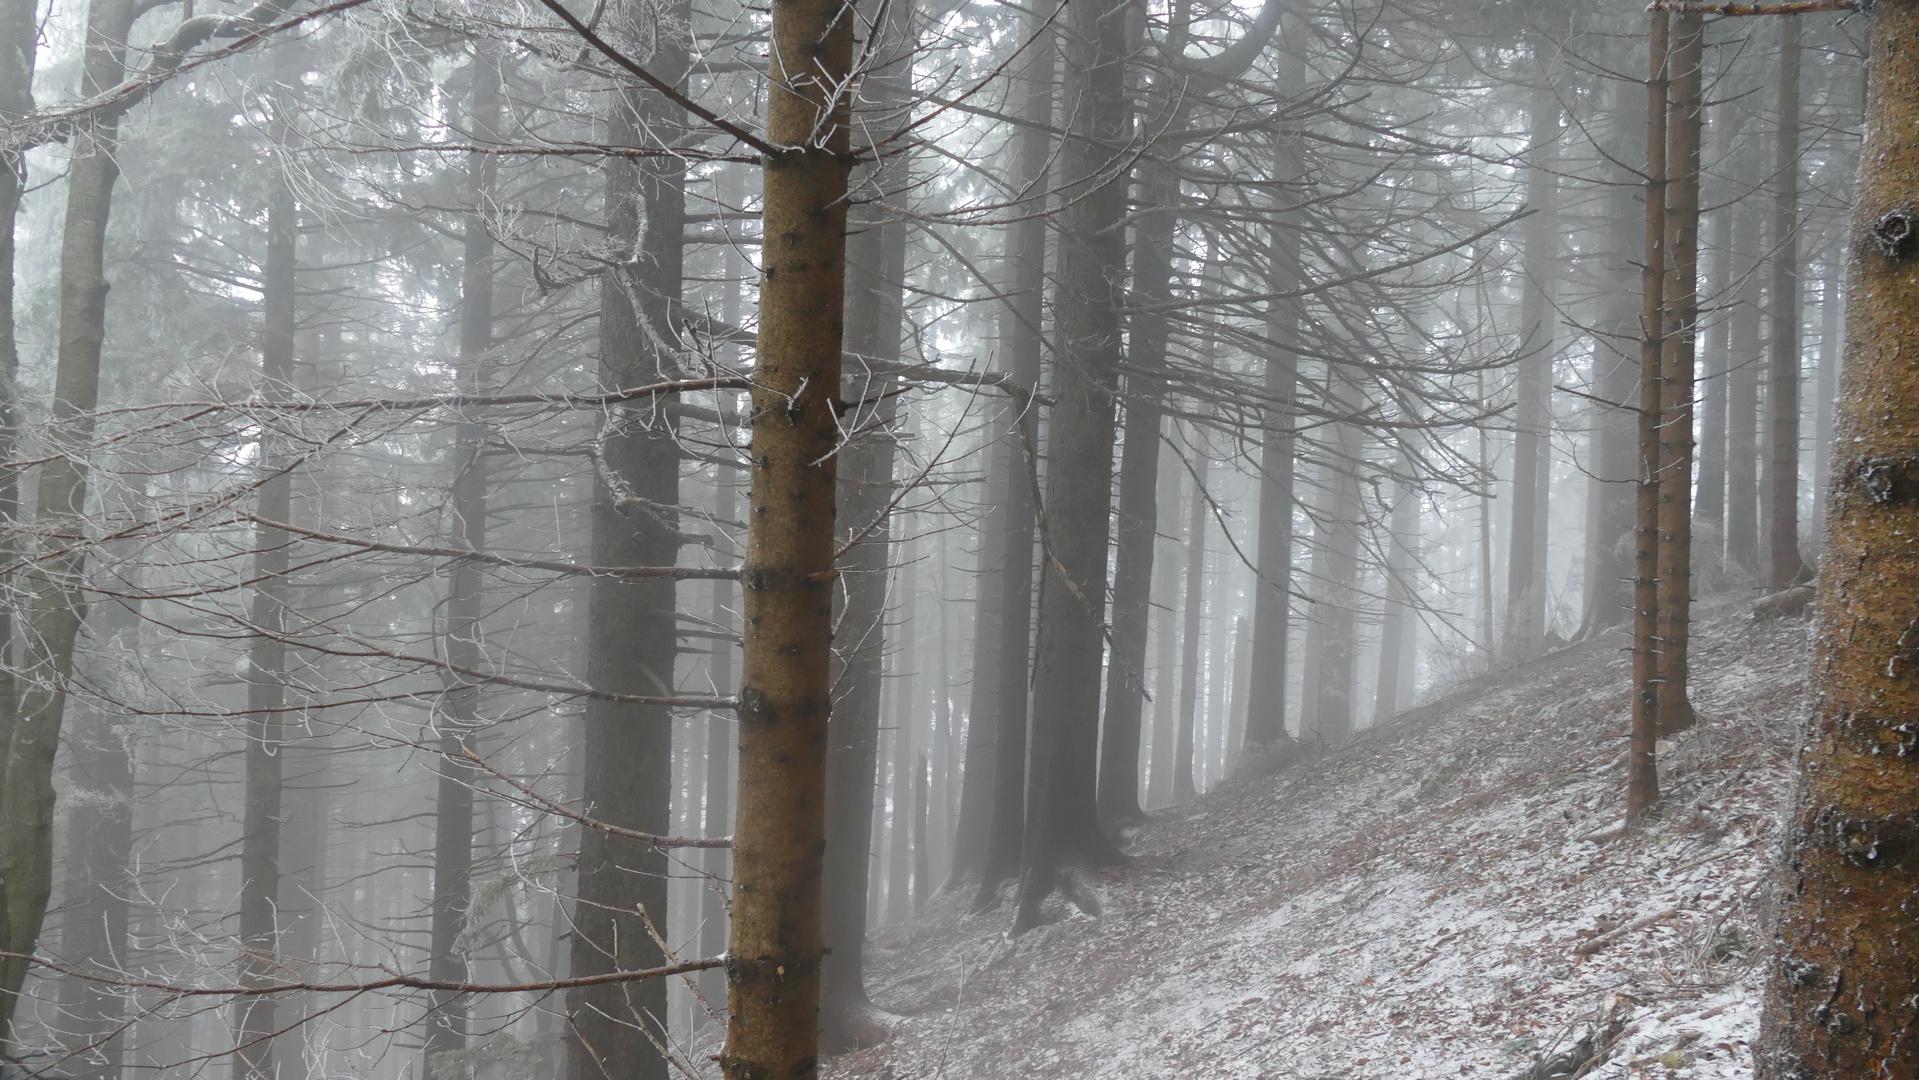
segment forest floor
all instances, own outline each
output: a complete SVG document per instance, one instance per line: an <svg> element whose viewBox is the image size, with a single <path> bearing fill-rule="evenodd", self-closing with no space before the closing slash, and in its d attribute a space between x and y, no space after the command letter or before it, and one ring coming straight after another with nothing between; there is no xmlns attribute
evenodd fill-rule
<svg viewBox="0 0 1919 1080"><path fill-rule="evenodd" d="M1601 1059L1583 1074L1599 1078L1749 1077L1756 1033L1763 920L1776 845L1792 789L1792 748L1803 706L1807 624L1757 622L1729 600L1697 608L1691 667L1699 725L1661 748L1661 811L1647 829L1620 835L1629 713L1628 658L1618 633L1471 682L1310 762L1270 776L1247 778L1155 815L1132 843L1130 864L1090 879L1103 908L1097 918L1057 905L1058 921L1007 942L1011 905L968 916L965 895L939 895L917 920L877 931L868 983L877 1005L902 1015L889 1042L829 1063L830 1080L1233 1078L1340 1080L1524 1076L1596 1033Z"/></svg>

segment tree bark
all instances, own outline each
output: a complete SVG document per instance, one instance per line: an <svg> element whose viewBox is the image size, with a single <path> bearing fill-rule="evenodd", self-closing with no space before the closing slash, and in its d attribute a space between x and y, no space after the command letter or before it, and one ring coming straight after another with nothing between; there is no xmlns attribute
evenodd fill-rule
<svg viewBox="0 0 1919 1080"><path fill-rule="evenodd" d="M995 716L974 719L992 726L993 783L974 911L995 906L1001 884L1018 875L1027 816L1031 654L1034 637L1036 484L1041 435L1037 408L1030 399L1021 402L1010 438L993 461L1006 491L999 571L1001 633L996 660ZM1012 268L1008 299L1001 307L998 327L1005 368L1016 384L1035 392L1042 376L1042 329L1048 223L1040 213L1031 211L1007 233L1007 259ZM1023 197L1041 196L1048 182L1057 52L1052 24L1035 10L1022 21L1022 40L1030 40L1022 80L1021 116L1031 124L1019 132L1010 182Z"/></svg>
<svg viewBox="0 0 1919 1080"><path fill-rule="evenodd" d="M1195 453L1197 470L1188 502L1188 517L1184 548L1186 559L1183 610L1181 674L1177 729L1172 766L1172 799L1177 802L1190 801L1196 794L1197 787L1193 773L1195 725L1198 707L1198 688L1201 676L1201 655L1200 642L1205 580L1206 506L1206 471L1203 455Z"/></svg>
<svg viewBox="0 0 1919 1080"><path fill-rule="evenodd" d="M1701 135L1703 124L1703 16L1681 13L1673 20L1668 122L1665 304L1667 329L1662 343L1661 382L1659 561L1659 723L1662 734L1685 730L1696 722L1688 691L1688 644L1691 597L1691 527L1694 357L1697 320L1697 245Z"/></svg>
<svg viewBox="0 0 1919 1080"><path fill-rule="evenodd" d="M19 360L15 306L15 225L29 178L24 154L0 154L0 461L13 461L18 434L17 384ZM37 0L0 0L0 121L21 119L35 112L32 84L37 54ZM10 605L0 612L0 657L10 662L0 664L0 748L9 742L17 708L18 688L13 662L14 614ZM19 474L13 467L0 467L0 524L11 527L19 518ZM0 559L13 562L17 544L10 539L0 542ZM11 573L1 580L11 589ZM0 773L4 773L4 755L0 753Z"/></svg>
<svg viewBox="0 0 1919 1080"><path fill-rule="evenodd" d="M1914 681L1919 593L1919 388L1909 349L1919 301L1914 292L1913 197L1919 190L1919 64L1902 44L1919 31L1919 5L1904 0L1876 5L1868 17L1868 91L1862 164L1853 206L1847 339L1812 663L1811 716L1801 746L1800 779L1776 891L1781 903L1754 1061L1762 1080L1804 1080L1919 1075L1919 968L1911 960L1919 945L1912 907L1919 885L1919 756L1914 752L1919 683Z"/></svg>
<svg viewBox="0 0 1919 1080"><path fill-rule="evenodd" d="M1758 213L1749 199L1733 206L1733 273L1741 279L1730 315L1726 433L1727 481L1724 526L1725 557L1728 573L1750 581L1759 573L1758 528L1758 389L1763 349L1759 316L1761 290L1758 257L1761 248Z"/></svg>
<svg viewBox="0 0 1919 1080"><path fill-rule="evenodd" d="M1041 901L1055 889L1064 868L1111 862L1120 857L1099 827L1096 798L1097 745L1115 434L1116 373L1120 350L1126 185L1112 174L1115 156L1126 141L1130 115L1123 91L1128 32L1121 2L1098 0L1068 10L1064 18L1066 118L1062 126L1072 134L1059 148L1066 200L1058 221L1060 252L1055 280L1056 360L1054 364L1044 514L1041 620L1037 637L1032 711L1034 723L1028 824L1022 846L1020 899L1014 934L1038 925Z"/></svg>
<svg viewBox="0 0 1919 1080"><path fill-rule="evenodd" d="M1770 363L1768 380L1769 436L1768 457L1770 585L1779 590L1801 582L1809 573L1798 546L1798 483L1800 448L1800 389L1801 299L1798 232L1800 89L1800 19L1794 14L1779 19L1781 37L1778 76L1778 128L1775 145L1774 208L1771 259L1772 266Z"/></svg>
<svg viewBox="0 0 1919 1080"><path fill-rule="evenodd" d="M254 635L248 649L244 813L239 906L240 978L243 985L266 985L281 978L278 910L284 791L283 763L287 677L290 535L277 527L256 528L250 624ZM285 398L294 387L298 213L282 153L291 144L285 114L290 102L275 102L273 178L268 200L262 300L261 397ZM235 1080L269 1080L276 1074L276 999L271 994L241 999L236 1008L237 1051L232 1062ZM291 516L290 446L269 429L260 438L259 516L272 522L288 522ZM283 62L275 70L284 87L299 76Z"/></svg>
<svg viewBox="0 0 1919 1080"><path fill-rule="evenodd" d="M54 795L52 777L77 633L85 612L82 585L86 555L88 458L98 394L108 285L104 271L105 237L117 175L117 121L111 113L78 118L70 142L67 204L62 234L59 298L60 324L50 438L60 452L41 466L37 494L37 529L48 552L32 573L23 668L28 674L10 739L0 803L0 887L4 897L0 943L8 953L33 953L51 893ZM132 0L92 0L88 7L81 96L102 92L123 77L125 44L133 17ZM28 970L24 960L0 960L0 1032L6 1032Z"/></svg>
<svg viewBox="0 0 1919 1080"><path fill-rule="evenodd" d="M664 156L606 161L605 217L608 241L622 260L607 267L600 289L600 384L607 389L643 385L678 371L685 208L685 159ZM679 505L679 454L661 412L643 401L614 411L599 434L599 469L591 511L593 565L673 565L681 543L677 515L653 508ZM647 925L667 932L668 862L659 848L590 828L581 831L570 967L573 977L646 968L666 962ZM655 834L671 832L673 717L662 707L594 699L585 710L582 800L589 813L612 824ZM673 581L595 577L590 584L587 665L591 686L623 694L664 696L673 693L677 650L676 591ZM664 1037L667 1019L665 979L576 989L569 999L571 1080L665 1080L669 1066L654 1041ZM683 85L688 67L685 2L653 14L635 0L623 0L606 11L616 28L655 45L647 67L670 85ZM652 146L684 126L684 112L655 92L627 85L614 94L606 119L608 140L616 146Z"/></svg>
<svg viewBox="0 0 1919 1080"><path fill-rule="evenodd" d="M465 761L480 721L477 685L453 685L443 697L435 720L440 754L435 802L435 842L429 976L436 981L466 982L469 969L459 943L470 901L473 852L475 770ZM461 392L478 395L489 387L487 354L492 345L493 299L493 243L484 213L493 196L497 157L476 153L468 155L463 240L458 375ZM452 461L450 531L454 546L471 551L485 551L487 515L486 425L464 416L455 427ZM461 670L479 670L484 666L481 623L483 581L478 563L462 560L451 566L443 644L447 660ZM423 1047L428 1080L455 1080L470 1070L451 1071L439 1058L465 1048L467 1004L462 996L444 992L435 995ZM501 108L498 50L476 41L469 71L472 82L468 122L474 141L497 139Z"/></svg>
<svg viewBox="0 0 1919 1080"><path fill-rule="evenodd" d="M1657 9L1650 15L1647 93L1647 165L1645 174L1640 376L1633 609L1633 706L1629 741L1627 805L1628 821L1639 821L1659 799L1656 754L1659 715L1658 536L1661 482L1662 364L1665 328L1666 222L1670 15Z"/></svg>
<svg viewBox="0 0 1919 1080"><path fill-rule="evenodd" d="M754 391L747 549L743 567L744 633L733 916L728 956L729 1024L720 1064L726 1080L809 1080L819 1074L821 911L836 538L834 517L846 271L846 198L851 160L850 85L853 74L854 23L839 0L793 0L772 9L766 135L777 151L763 156L763 265Z"/></svg>
<svg viewBox="0 0 1919 1080"><path fill-rule="evenodd" d="M1559 131L1561 107L1543 60L1536 59L1535 85L1530 93L1527 207L1535 211L1526 226L1523 257L1524 277L1516 367L1513 492L1508 551L1506 652L1513 662L1536 655L1544 646L1547 581L1545 577L1551 441L1551 387L1555 348L1554 276L1557 270L1558 237L1553 211L1557 182L1551 167ZM1535 46L1536 55L1545 51L1545 46Z"/></svg>

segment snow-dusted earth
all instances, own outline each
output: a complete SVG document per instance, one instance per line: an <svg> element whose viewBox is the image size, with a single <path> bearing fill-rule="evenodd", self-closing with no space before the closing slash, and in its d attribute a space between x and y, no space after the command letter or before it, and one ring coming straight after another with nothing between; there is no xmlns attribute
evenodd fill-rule
<svg viewBox="0 0 1919 1080"><path fill-rule="evenodd" d="M1132 864L1093 879L1104 911L1097 919L1060 907L1061 921L1006 943L1010 907L969 917L963 896L940 896L916 922L879 931L869 983L877 1005L904 1015L889 1042L829 1064L833 1080L1013 1080L1017 1078L1514 1078L1596 1032L1602 1057L1584 1076L1749 1077L1757 1020L1758 952L1776 837L1791 790L1791 747L1802 709L1805 623L1753 624L1740 609L1703 607L1695 632L1693 671L1699 726L1662 748L1662 815L1645 831L1620 835L1629 704L1627 658L1616 635L1475 681L1305 766L1240 782L1157 815L1134 842Z"/></svg>

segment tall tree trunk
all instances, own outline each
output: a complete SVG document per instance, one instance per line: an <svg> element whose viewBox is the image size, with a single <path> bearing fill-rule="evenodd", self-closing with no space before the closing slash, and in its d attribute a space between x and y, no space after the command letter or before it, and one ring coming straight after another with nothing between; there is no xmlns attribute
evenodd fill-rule
<svg viewBox="0 0 1919 1080"><path fill-rule="evenodd" d="M1018 874L1027 815L1031 655L1033 642L1036 511L1035 488L1041 434L1036 404L1023 399L1010 438L993 461L1006 491L999 568L1001 634L996 661L995 716L974 719L992 726L993 781L975 911L996 905L1000 885ZM1030 212L1006 234L1007 259L1012 268L1009 298L1000 309L999 330L1004 368L1018 386L1037 392L1041 378L1042 328L1048 222L1040 213ZM1052 22L1034 10L1022 20L1022 40L1031 40L1021 72L1021 117L1030 124L1019 132L1010 181L1023 198L1042 197L1048 181L1057 51Z"/></svg>
<svg viewBox="0 0 1919 1080"><path fill-rule="evenodd" d="M825 827L836 536L834 517L846 271L846 202L851 144L850 101L855 23L838 0L794 0L772 9L766 137L777 150L764 156L763 265L753 408L748 543L743 571L744 643L732 930L728 953L729 1025L720 1065L726 1080L811 1080L819 1072L822 861Z"/></svg>
<svg viewBox="0 0 1919 1080"><path fill-rule="evenodd" d="M1184 548L1186 559L1183 613L1181 674L1177 732L1172 763L1172 799L1186 802L1196 795L1196 786L1193 771L1195 726L1198 707L1198 688L1201 676L1201 656L1200 641L1204 593L1206 529L1206 459L1202 452L1194 452L1196 471L1188 504L1188 517Z"/></svg>
<svg viewBox="0 0 1919 1080"><path fill-rule="evenodd" d="M924 909L928 896L931 871L928 826L930 801L931 763L927 755L920 754L913 769L912 809L912 910L915 915Z"/></svg>
<svg viewBox="0 0 1919 1080"><path fill-rule="evenodd" d="M1097 0L1065 13L1065 129L1072 134L1059 148L1066 200L1058 221L1060 252L1055 280L1056 361L1052 373L1043 541L1045 545L1032 710L1034 721L1028 822L1022 846L1020 900L1013 930L1017 934L1038 924L1041 901L1059 885L1061 870L1120 858L1099 827L1096 799L1097 748L1114 451L1116 378L1120 349L1126 184L1111 175L1112 154L1128 137L1129 109L1124 93L1128 32L1123 3Z"/></svg>
<svg viewBox="0 0 1919 1080"><path fill-rule="evenodd" d="M1723 552L1727 471L1727 420L1732 318L1727 303L1737 295L1733 286L1734 264L1733 255L1734 221L1739 212L1738 201L1726 198L1710 218L1711 238L1707 245L1711 258L1708 279L1722 309L1705 336L1703 366L1698 390L1704 395L1699 434L1697 492L1695 500L1696 544L1703 538L1712 551ZM1720 105L1715 114L1723 129L1715 144L1737 147L1744 114L1733 101ZM1745 177L1735 176L1723 187L1743 189Z"/></svg>
<svg viewBox="0 0 1919 1080"><path fill-rule="evenodd" d="M1180 613L1176 603L1181 581L1176 557L1177 540L1167 540L1172 550L1161 552L1156 561L1153 595L1158 598L1153 624L1155 697L1149 753L1148 807L1157 809L1173 802L1172 774L1178 718L1178 670ZM1178 505L1186 472L1175 456L1162 455L1157 499L1165 505Z"/></svg>
<svg viewBox="0 0 1919 1080"><path fill-rule="evenodd" d="M68 856L63 890L61 951L66 962L105 972L124 970L129 958L130 859L132 845L134 762L129 741L132 731L109 712L90 706L75 720L68 776L77 796L67 808ZM76 1080L119 1080L129 1042L124 1036L126 999L122 988L82 978L68 978L62 982L60 998L61 1034L73 1051L61 1071ZM123 600L97 605L91 613L89 632L101 654L140 655L138 600Z"/></svg>
<svg viewBox="0 0 1919 1080"><path fill-rule="evenodd" d="M14 289L15 227L28 179L25 154L0 154L0 461L11 462L15 456L19 408L17 389L19 361ZM0 0L0 121L24 118L35 111L32 86L38 43L37 0ZM11 604L0 608L0 657L10 662L0 664L0 749L8 745L16 713L18 692L13 658L14 616ZM19 518L19 474L11 465L0 467L0 524L10 528ZM11 539L0 541L0 558L11 563L17 555ZM4 773L4 754L0 754L0 774ZM4 1023L0 1023L0 1040L5 1038ZM0 1007L0 1022L9 1015ZM3 580L11 588L11 573Z"/></svg>
<svg viewBox="0 0 1919 1080"><path fill-rule="evenodd" d="M1632 397L1638 382L1637 351L1627 347L1642 338L1635 286L1641 254L1633 250L1643 238L1643 215L1635 222L1635 188L1620 176L1608 194L1608 253L1606 273L1612 295L1607 302L1607 326L1612 335L1597 344L1593 356L1595 393L1607 404L1593 403L1594 429L1589 490L1586 599L1582 638L1608 630L1628 621L1632 606L1635 452L1637 434ZM1618 133L1625 133L1635 103L1622 86L1612 99ZM1626 138L1614 138L1614 159L1629 160Z"/></svg>
<svg viewBox="0 0 1919 1080"><path fill-rule="evenodd" d="M1763 363L1760 318L1761 277L1758 271L1760 218L1750 199L1733 206L1733 272L1740 282L1730 314L1726 428L1727 482L1724 524L1725 557L1728 572L1750 581L1758 575L1758 467L1760 453L1757 435L1759 374Z"/></svg>
<svg viewBox="0 0 1919 1080"><path fill-rule="evenodd" d="M1911 913L1919 889L1919 754L1913 754L1919 691L1913 667L1919 646L1919 384L1909 345L1919 310L1913 291L1916 221L1911 199L1919 188L1919 63L1903 44L1919 31L1919 5L1904 0L1876 5L1868 19L1865 139L1852 219L1847 348L1834 450L1825 559L1819 583L1809 725L1801 742L1800 781L1775 891L1780 904L1754 1068L1763 1080L1919 1076L1919 964L1919 927Z"/></svg>
<svg viewBox="0 0 1919 1080"><path fill-rule="evenodd" d="M1419 494L1410 481L1412 462L1410 456L1402 453L1397 464L1399 479L1396 483L1390 519L1386 573L1386 600L1383 618L1373 724L1377 726L1393 718L1404 705L1400 696L1404 653L1410 651L1410 626L1414 600L1413 551L1419 520Z"/></svg>
<svg viewBox="0 0 1919 1080"><path fill-rule="evenodd" d="M1551 388L1557 318L1553 306L1558 240L1553 208L1557 184L1552 165L1562 112L1542 57L1547 47L1535 45L1536 83L1530 94L1527 206L1534 211L1524 233L1524 272L1516 379L1513 491L1508 562L1506 647L1510 660L1526 659L1543 649L1547 585L1545 574L1547 503L1549 497L1551 434Z"/></svg>
<svg viewBox="0 0 1919 1080"><path fill-rule="evenodd" d="M1637 822L1659 799L1655 752L1658 732L1659 680L1658 531L1662 474L1660 466L1663 338L1665 330L1666 209L1670 15L1656 9L1649 22L1649 74L1647 82L1647 161L1644 200L1645 228L1642 261L1642 320L1633 606L1633 706L1630 731L1627 806L1628 820Z"/></svg>
<svg viewBox="0 0 1919 1080"><path fill-rule="evenodd" d="M1268 304L1261 406L1257 567L1253 617L1253 651L1259 659L1251 674L1245 741L1249 749L1286 757L1294 747L1285 722L1292 596L1293 527L1296 441L1294 415L1298 376L1300 306L1297 300L1279 297ZM1297 288L1300 278L1297 211L1275 210L1269 223L1267 289L1283 297ZM1291 133L1275 134L1275 177L1296 181L1303 171ZM1275 201L1281 205L1302 195L1282 187Z"/></svg>
<svg viewBox="0 0 1919 1080"><path fill-rule="evenodd" d="M1317 658L1308 657L1308 674L1313 677L1313 730L1322 742L1334 746L1352 736L1355 722L1353 703L1357 654L1356 621L1358 557L1362 506L1359 470L1365 466L1359 433L1354 422L1339 419L1332 426L1321 505L1322 533L1314 560L1322 569L1315 592L1315 627L1320 638ZM1349 370L1330 364L1328 412L1341 417L1358 413L1362 407L1361 392Z"/></svg>
<svg viewBox="0 0 1919 1080"><path fill-rule="evenodd" d="M716 710L708 715L706 729L706 782L703 835L713 837L729 835L732 829L734 717ZM725 848L707 848L702 854L701 870L707 878L702 884L700 956L717 956L725 952L727 937L727 895L722 884L729 878L729 857ZM722 694L735 689L735 642L716 637L709 657L713 685ZM714 515L720 522L738 519L736 487L724 466L715 469ZM714 581L710 616L713 628L723 634L731 628L734 590L729 582ZM717 969L701 973L699 986L708 1006L717 1009L725 1006L724 972ZM732 289L733 312L722 312L728 324L737 326L737 288Z"/></svg>
<svg viewBox="0 0 1919 1080"><path fill-rule="evenodd" d="M841 544L860 539L841 561L841 614L837 634L839 696L828 724L823 916L824 958L821 971L821 1037L825 1053L840 1053L884 1039L889 1018L870 1004L863 977L869 887L880 881L872 873L879 739L884 706L887 609L896 550L889 507L893 498L899 400L884 371L901 360L906 252L905 224L869 200L856 207L846 245L845 348L857 366L846 373L840 397L848 401L880 400L875 414L862 419L872 429L846 450L837 487ZM915 28L913 3L888 4L875 55L883 58L864 87L876 131L898 124L906 103L908 66L898 60L911 54ZM903 156L883 163L860 178L860 185L880 191L902 187L910 164Z"/></svg>
<svg viewBox="0 0 1919 1080"><path fill-rule="evenodd" d="M459 941L470 902L474 820L473 787L476 773L465 759L480 721L477 685L454 685L442 698L436 721L440 754L435 803L436 822L429 974L435 981L466 982L468 969ZM492 344L493 298L493 244L484 212L492 197L497 157L476 152L468 157L459 332L459 391L479 395L489 386L486 355ZM450 530L455 547L477 552L486 548L487 482L484 423L464 416L455 429L452 461ZM478 563L462 559L451 566L443 645L448 662L458 670L482 669L482 577ZM453 1080L467 1073L442 1067L437 1057L458 1053L465 1046L466 1002L460 995L439 992L434 998L423 1047L428 1080ZM499 58L495 48L476 41L471 64L470 139L485 142L497 139L501 108Z"/></svg>
<svg viewBox="0 0 1919 1080"><path fill-rule="evenodd" d="M255 533L254 588L249 616L253 635L248 651L244 813L239 904L240 978L243 985L264 985L280 979L278 902L280 894L284 783L284 740L287 674L290 536L281 528L260 525ZM275 101L273 175L268 201L262 297L261 397L286 398L294 390L298 217L284 154L291 141L285 114L291 102ZM234 1080L269 1080L276 1075L276 999L268 995L239 999L236 1010L237 1051L233 1060ZM291 447L268 426L260 440L259 516L283 524L291 518ZM286 95L298 77L298 70L281 58L275 73Z"/></svg>
<svg viewBox="0 0 1919 1080"><path fill-rule="evenodd" d="M918 609L917 544L909 542L898 545L900 564L893 621L900 628L900 640L895 651L895 705L892 711L892 757L887 865L888 873L885 922L902 922L911 917L911 860L910 831L915 812L912 802L915 764L920 750L920 730L923 713L923 696L917 692L915 636L913 630Z"/></svg>
<svg viewBox="0 0 1919 1080"><path fill-rule="evenodd" d="M105 240L117 167L117 118L109 111L77 118L69 145L67 205L62 233L59 309L60 323L50 438L58 452L40 467L36 504L44 555L32 572L23 669L28 675L11 735L0 797L0 922L0 947L23 956L34 952L51 891L54 796L52 778L75 642L85 605L81 589L86 557L88 454L93 432L106 313ZM119 82L124 72L125 43L134 16L131 0L90 0L80 95L98 94ZM0 1032L7 1031L29 966L18 957L0 960Z"/></svg>
<svg viewBox="0 0 1919 1080"><path fill-rule="evenodd" d="M1770 444L1768 458L1770 585L1779 590L1800 582L1808 572L1798 544L1798 483L1800 448L1800 386L1801 300L1798 231L1800 91L1800 22L1796 14L1780 18L1781 43L1778 76L1778 124L1774 178L1774 215L1771 250L1772 278L1770 322L1771 329L1768 403Z"/></svg>
<svg viewBox="0 0 1919 1080"><path fill-rule="evenodd" d="M1665 734L1691 728L1695 719L1688 692L1688 644L1691 597L1691 526L1694 356L1697 319L1697 236L1699 216L1700 147L1703 122L1703 16L1679 13L1673 20L1668 124L1666 245L1668 261L1665 279L1666 336L1662 344L1659 551L1659 726Z"/></svg>
<svg viewBox="0 0 1919 1080"><path fill-rule="evenodd" d="M605 219L608 241L621 256L601 278L599 381L607 390L646 384L678 371L685 215L685 159L669 156L606 161ZM679 455L660 409L643 402L617 410L603 428L591 517L591 558L597 566L672 565L680 547L679 521L667 508L679 505ZM590 828L581 832L570 968L574 977L657 966L665 960L648 927L667 932L668 862L662 850ZM595 699L585 708L583 799L588 812L608 823L655 834L671 832L673 720L663 707ZM676 590L672 580L594 577L589 588L588 676L595 689L639 696L670 696L676 683ZM665 1080L669 1066L654 1042L665 1035L666 982L657 979L579 988L569 998L571 1080ZM606 11L614 29L655 43L647 68L671 85L683 85L688 65L685 0L656 13L634 0L623 0ZM654 146L684 125L684 112L655 92L626 86L612 97L606 136L616 146Z"/></svg>

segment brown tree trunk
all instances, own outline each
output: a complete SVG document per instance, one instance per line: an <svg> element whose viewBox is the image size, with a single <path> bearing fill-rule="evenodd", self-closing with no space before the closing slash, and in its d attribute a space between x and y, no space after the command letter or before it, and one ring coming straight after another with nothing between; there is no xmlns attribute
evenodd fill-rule
<svg viewBox="0 0 1919 1080"><path fill-rule="evenodd" d="M1627 804L1628 820L1637 821L1659 800L1656 754L1659 712L1658 533L1662 472L1660 468L1663 336L1665 330L1666 208L1670 16L1662 10L1650 16L1644 252L1642 263L1642 344L1641 348L1633 608L1633 703L1629 746Z"/></svg>
<svg viewBox="0 0 1919 1080"><path fill-rule="evenodd" d="M1126 184L1110 175L1112 154L1125 142L1130 114L1123 87L1128 35L1123 3L1097 0L1068 10L1064 18L1066 131L1059 153L1067 197L1057 225L1060 247L1055 289L1056 362L1052 372L1043 540L1041 611L1034 662L1032 765L1015 934L1038 925L1041 901L1056 888L1062 870L1120 858L1099 827L1096 798L1097 746L1115 434L1116 375L1120 349Z"/></svg>
<svg viewBox="0 0 1919 1080"><path fill-rule="evenodd" d="M1673 19L1667 130L1666 239L1667 262L1664 293L1666 320L1661 363L1659 531L1659 726L1662 734L1685 730L1696 722L1688 693L1688 644L1691 597L1691 489L1693 438L1693 391L1697 318L1697 246L1701 134L1703 125L1703 16L1681 13Z"/></svg>
<svg viewBox="0 0 1919 1080"><path fill-rule="evenodd" d="M608 389L644 385L678 371L685 207L683 158L608 159L604 202L608 241L626 257L608 268L600 288L600 384ZM591 517L593 565L672 565L681 543L678 516L658 508L679 505L679 454L660 410L642 401L612 412L601 430ZM666 933L669 863L662 851L634 840L591 829L581 831L570 962L573 977L656 966L665 960L648 926ZM583 728L583 803L590 814L613 824L654 834L671 833L673 718L664 707L600 699L588 703ZM594 577L589 594L587 665L591 686L622 694L661 696L673 693L677 652L676 591L673 581ZM579 988L568 999L571 1080L665 1080L669 1066L654 1041L664 1036L667 1017L664 979ZM608 140L618 146L654 146L684 125L684 112L653 91L628 86L613 96L607 119ZM606 11L614 27L656 43L648 68L671 85L683 84L687 72L686 5L678 2L659 21L676 29L657 33L645 6L624 0Z"/></svg>
<svg viewBox="0 0 1919 1080"><path fill-rule="evenodd" d="M473 789L476 773L465 759L480 721L477 685L455 685L443 697L435 721L440 753L435 804L435 842L429 974L436 981L466 982L469 968L459 942L471 896L474 819ZM482 394L489 386L486 355L492 344L493 298L493 243L483 211L492 198L497 157L475 153L468 158L459 331L459 380L461 393ZM477 552L486 548L487 482L484 423L464 417L455 429L452 459L450 532L454 546ZM482 578L478 563L462 560L451 566L443 646L450 665L468 671L482 669ZM459 994L435 994L423 1047L428 1080L454 1080L469 1073L440 1064L440 1056L455 1054L466 1046L466 1002ZM501 108L498 50L476 41L469 71L472 81L468 125L475 142L497 139Z"/></svg>
<svg viewBox="0 0 1919 1080"><path fill-rule="evenodd" d="M1833 456L1825 557L1819 585L1809 724L1801 744L1800 781L1776 891L1780 908L1754 1065L1762 1080L1820 1080L1919 1076L1919 925L1911 916L1919 885L1919 757L1914 731L1919 712L1919 476L1919 380L1909 344L1919 307L1914 291L1915 192L1919 192L1919 65L1904 44L1919 32L1919 5L1902 0L1875 5L1868 17L1868 93L1862 163L1853 207L1847 346Z"/></svg>
<svg viewBox="0 0 1919 1080"><path fill-rule="evenodd" d="M1800 582L1809 573L1798 546L1798 482L1800 447L1800 306L1801 300L1798 231L1798 199L1800 100L1800 22L1797 15L1780 18L1781 37L1778 76L1778 125L1774 178L1774 218L1771 251L1772 274L1770 363L1768 380L1769 448L1768 458L1770 585L1779 590Z"/></svg>
<svg viewBox="0 0 1919 1080"><path fill-rule="evenodd" d="M808 1080L819 1075L821 912L836 535L834 518L846 270L846 200L851 152L850 98L855 24L838 0L793 0L772 9L766 135L777 151L764 155L763 260L753 412L747 549L743 569L744 643L732 929L728 953L729 1023L720 1065L727 1080Z"/></svg>

